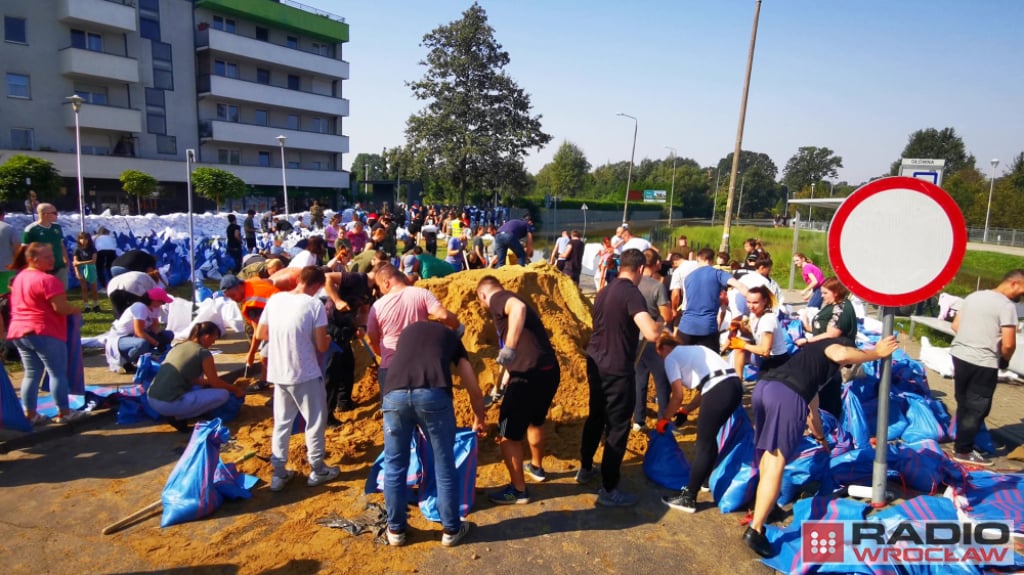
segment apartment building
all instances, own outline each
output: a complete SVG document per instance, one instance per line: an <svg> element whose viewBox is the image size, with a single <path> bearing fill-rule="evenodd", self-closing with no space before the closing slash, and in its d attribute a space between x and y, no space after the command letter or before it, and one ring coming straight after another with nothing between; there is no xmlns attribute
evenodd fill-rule
<svg viewBox="0 0 1024 575"><path fill-rule="evenodd" d="M0 160L18 153L33 155L50 160L66 179L66 192L56 201L61 208L77 210L75 114L66 97L76 94L84 100L78 112L86 203L98 210L135 204L120 191L119 174L129 168L151 174L161 182L159 194L145 202L145 208L162 212L184 210L186 203L186 150L196 150L194 167L207 166L230 170L249 185L251 194L231 207L264 209L283 202L282 186L286 182L292 209L302 209L313 197L334 205L343 189L349 188L349 174L340 168L350 145L342 127L350 105L343 97L343 83L349 76L349 64L343 58L342 47L348 40L348 27L342 18L287 0L5 0L0 6L4 22L4 36L0 51L6 93L0 100Z"/></svg>

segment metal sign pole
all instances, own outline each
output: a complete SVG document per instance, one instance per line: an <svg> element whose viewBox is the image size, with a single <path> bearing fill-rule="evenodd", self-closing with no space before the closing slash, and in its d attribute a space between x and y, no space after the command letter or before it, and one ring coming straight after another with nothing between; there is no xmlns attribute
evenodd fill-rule
<svg viewBox="0 0 1024 575"><path fill-rule="evenodd" d="M886 505L885 495L887 480L887 446L890 400L892 356L881 359L881 375L878 390L878 400L876 434L876 446L872 477L872 507L878 508ZM886 338L894 334L894 327L895 307L883 307L883 320L882 339Z"/></svg>

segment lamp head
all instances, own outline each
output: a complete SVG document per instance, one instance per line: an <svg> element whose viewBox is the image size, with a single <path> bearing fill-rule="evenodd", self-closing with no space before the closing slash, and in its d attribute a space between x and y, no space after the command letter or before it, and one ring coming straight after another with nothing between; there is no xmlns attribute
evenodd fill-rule
<svg viewBox="0 0 1024 575"><path fill-rule="evenodd" d="M80 109L83 102L84 102L84 98L83 98L77 94L64 98L71 103L73 110L77 113Z"/></svg>
<svg viewBox="0 0 1024 575"><path fill-rule="evenodd" d="M287 137L283 135L280 135L276 137L276 139L281 147L284 147Z"/></svg>
<svg viewBox="0 0 1024 575"><path fill-rule="evenodd" d="M186 149L186 160L188 161L195 162L195 149L188 148L190 149Z"/></svg>
<svg viewBox="0 0 1024 575"><path fill-rule="evenodd" d="M992 159L990 162L991 165L994 170L999 164L1000 162L1000 160L996 159Z"/></svg>

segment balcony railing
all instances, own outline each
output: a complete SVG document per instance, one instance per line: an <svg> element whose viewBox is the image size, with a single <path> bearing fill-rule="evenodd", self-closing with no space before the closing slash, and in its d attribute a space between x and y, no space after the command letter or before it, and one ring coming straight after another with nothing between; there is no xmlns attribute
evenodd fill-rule
<svg viewBox="0 0 1024 575"><path fill-rule="evenodd" d="M282 4L307 12L321 16L341 23L345 23L345 19L343 17L302 4L293 0L277 0Z"/></svg>
<svg viewBox="0 0 1024 575"><path fill-rule="evenodd" d="M196 47L209 47L210 42L209 38L209 34L211 30L267 44L287 50L291 50L305 54L309 54L347 63L347 61L337 59L333 54L325 55L318 51L306 48L289 46L268 40L263 40L258 38L253 35L237 32L231 32L224 30L218 30L211 28L197 30L195 37L195 43ZM332 45L332 53L337 49Z"/></svg>

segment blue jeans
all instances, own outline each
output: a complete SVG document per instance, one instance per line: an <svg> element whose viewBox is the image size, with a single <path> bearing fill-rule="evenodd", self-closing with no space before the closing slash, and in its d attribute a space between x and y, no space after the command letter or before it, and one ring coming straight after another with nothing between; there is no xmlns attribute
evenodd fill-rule
<svg viewBox="0 0 1024 575"><path fill-rule="evenodd" d="M11 340L19 351L24 368L24 373L21 390L21 399L26 412L36 413L39 390L44 372L49 378L50 391L61 413L69 411L69 383L67 377L67 348L66 343L49 336L34 334Z"/></svg>
<svg viewBox="0 0 1024 575"><path fill-rule="evenodd" d="M158 341L158 346L152 346L146 339L134 336L123 336L118 341L118 349L121 354L122 359L131 364L136 365L139 357L145 353L149 353L153 351L158 351L162 352L167 350L173 340L174 336L173 332L165 330L151 335Z"/></svg>
<svg viewBox="0 0 1024 575"><path fill-rule="evenodd" d="M511 249L518 259L519 265L526 265L528 262L524 248L521 242L507 233L499 232L495 237L494 244L495 254L497 258L496 268L502 267L506 263L507 250Z"/></svg>
<svg viewBox="0 0 1024 575"><path fill-rule="evenodd" d="M383 397L382 406L384 429L384 491L389 528L394 532L405 531L407 520L407 493L406 478L410 461L410 447L414 431L417 426L424 431L433 451L438 499L438 509L445 532L454 533L460 528L458 483L456 476L454 449L456 427L452 396L448 391L441 389L394 390Z"/></svg>

